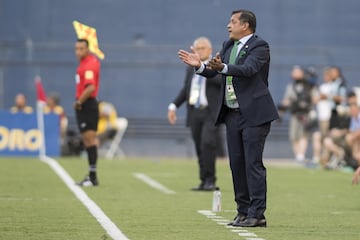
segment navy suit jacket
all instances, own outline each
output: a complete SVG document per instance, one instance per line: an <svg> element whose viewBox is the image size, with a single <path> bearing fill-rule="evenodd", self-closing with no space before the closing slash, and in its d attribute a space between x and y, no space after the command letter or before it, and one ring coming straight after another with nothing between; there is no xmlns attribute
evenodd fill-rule
<svg viewBox="0 0 360 240"><path fill-rule="evenodd" d="M226 76L229 75L233 76L233 84L240 110L246 121L246 126L257 126L278 119L278 112L268 88L268 78L270 59L270 52L268 43L254 34L243 46L238 55L235 64L228 64L234 41L230 40L224 42L220 55L222 61L228 65L228 73L222 75L223 78L218 106L216 124L223 123L226 112L226 106L224 105L225 91ZM200 74L206 77L211 77L219 73L206 67L205 70Z"/></svg>
<svg viewBox="0 0 360 240"><path fill-rule="evenodd" d="M220 90L222 79L220 75L216 74L215 73L215 77L207 78L206 83L206 87L205 92L208 102L208 107L212 116L214 123L217 115L218 99L220 94ZM193 76L195 73L193 67L187 67L186 72L185 79L183 87L178 94L178 96L172 101L178 109L185 101L187 104L187 108L186 125L189 126L191 125L192 114L191 107L188 102L190 95L191 85Z"/></svg>

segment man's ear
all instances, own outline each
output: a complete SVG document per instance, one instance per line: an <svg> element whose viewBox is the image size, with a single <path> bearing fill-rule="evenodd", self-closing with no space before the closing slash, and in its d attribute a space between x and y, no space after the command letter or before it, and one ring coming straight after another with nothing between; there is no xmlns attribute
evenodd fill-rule
<svg viewBox="0 0 360 240"><path fill-rule="evenodd" d="M245 21L244 26L247 30L249 28L249 24L250 23L246 22Z"/></svg>

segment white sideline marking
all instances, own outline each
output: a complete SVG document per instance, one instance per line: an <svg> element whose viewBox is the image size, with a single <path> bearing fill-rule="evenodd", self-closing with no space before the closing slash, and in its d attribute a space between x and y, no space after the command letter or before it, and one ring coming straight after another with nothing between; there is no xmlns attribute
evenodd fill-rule
<svg viewBox="0 0 360 240"><path fill-rule="evenodd" d="M215 219L213 220L216 221L216 219L223 219L223 217L219 216L208 215L207 217L211 219Z"/></svg>
<svg viewBox="0 0 360 240"><path fill-rule="evenodd" d="M134 176L140 180L141 180L145 183L154 188L166 194L175 194L176 192L169 189L164 186L158 182L154 180L148 176L142 173L134 173Z"/></svg>
<svg viewBox="0 0 360 240"><path fill-rule="evenodd" d="M40 158L40 160L48 164L54 171L63 181L66 185L89 211L106 231L111 238L115 240L129 240L114 223L110 220L96 203L88 197L86 193L78 186L74 182L74 181L66 171L59 165L57 161L51 158L45 156Z"/></svg>
<svg viewBox="0 0 360 240"><path fill-rule="evenodd" d="M235 229L233 230L230 231L237 233L242 232L249 232L247 230L239 229Z"/></svg>
<svg viewBox="0 0 360 240"><path fill-rule="evenodd" d="M216 214L209 210L198 210L198 213L202 214L206 216L216 216Z"/></svg>
<svg viewBox="0 0 360 240"><path fill-rule="evenodd" d="M213 221L218 222L224 222L229 223L229 220L227 219L220 218L222 219L212 219Z"/></svg>
<svg viewBox="0 0 360 240"><path fill-rule="evenodd" d="M225 219L221 216L217 215L213 212L209 210L198 210L197 212L203 215L220 225L225 225L223 226L227 229L231 229L230 231L238 234L239 236L244 237L251 237L244 240L266 240L262 238L257 238L257 235L254 233L250 232L247 230L243 229L240 227L228 226L227 224L229 221Z"/></svg>
<svg viewBox="0 0 360 240"><path fill-rule="evenodd" d="M239 236L252 237L256 237L258 236L254 233L250 232L242 232L238 233Z"/></svg>
<svg viewBox="0 0 360 240"><path fill-rule="evenodd" d="M217 222L217 224L225 226L227 226L228 222Z"/></svg>
<svg viewBox="0 0 360 240"><path fill-rule="evenodd" d="M234 229L236 229L240 227L235 227L231 225L226 225L225 228ZM230 222L230 221L229 220L229 222Z"/></svg>

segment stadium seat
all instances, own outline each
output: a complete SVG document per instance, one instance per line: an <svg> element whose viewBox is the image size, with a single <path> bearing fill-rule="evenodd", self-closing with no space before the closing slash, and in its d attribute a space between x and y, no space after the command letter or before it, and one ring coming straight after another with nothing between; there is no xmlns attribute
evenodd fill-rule
<svg viewBox="0 0 360 240"><path fill-rule="evenodd" d="M117 120L118 128L117 132L113 139L112 140L108 149L105 154L105 157L108 159L114 159L115 156L124 157L125 157L125 155L120 145L121 142L125 132L128 126L128 120L125 118L118 118Z"/></svg>

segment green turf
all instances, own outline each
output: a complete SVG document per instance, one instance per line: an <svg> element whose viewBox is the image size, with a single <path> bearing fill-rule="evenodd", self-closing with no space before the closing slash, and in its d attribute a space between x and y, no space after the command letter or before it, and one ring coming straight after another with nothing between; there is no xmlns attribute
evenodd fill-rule
<svg viewBox="0 0 360 240"><path fill-rule="evenodd" d="M190 192L189 188L198 184L196 162L192 160L167 159L127 159L125 160L99 160L99 174L100 186L96 188L85 188L86 192L102 209L105 213L121 230L130 240L165 240L174 239L198 240L217 239L242 240L246 239L200 214L197 210L211 210L212 192ZM258 238L269 240L298 240L360 239L358 219L360 215L360 186L351 186L351 173L297 168L268 166L268 209L266 213L269 228L257 228L248 230L257 234ZM46 164L34 159L8 159L2 158L0 172L0 239L70 239L83 240L96 239L109 239L102 228L73 194ZM226 161L219 161L217 165L218 184L222 189L222 211L218 215L230 220L235 216L230 172ZM85 177L87 166L86 159L72 158L65 158L58 161L76 181ZM133 176L135 172L144 173L177 193L168 195L152 188Z"/></svg>
<svg viewBox="0 0 360 240"><path fill-rule="evenodd" d="M0 239L7 239L11 240L20 239L79 239L94 239L93 236L104 234L104 230L95 222L89 216L88 212L47 165L38 160L30 159L0 159L0 184L1 188L0 193Z"/></svg>

